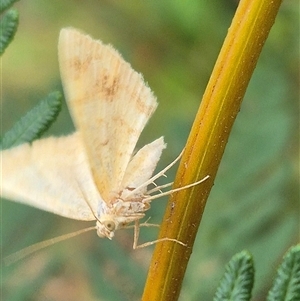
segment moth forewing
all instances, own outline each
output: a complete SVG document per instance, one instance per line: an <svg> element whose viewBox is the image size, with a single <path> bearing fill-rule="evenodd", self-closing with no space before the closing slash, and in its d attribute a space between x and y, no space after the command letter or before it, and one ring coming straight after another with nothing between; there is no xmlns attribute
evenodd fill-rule
<svg viewBox="0 0 300 301"><path fill-rule="evenodd" d="M27 143L18 146L1 152L1 168L2 178L0 182L2 197L22 203L69 218L80 220L95 220L94 216L87 204L84 195L88 196L91 206L95 212L101 197L94 183L82 143L82 142L77 132L71 135L57 138L53 137L34 141L31 145ZM79 182L81 186L80 190L78 186Z"/></svg>
<svg viewBox="0 0 300 301"><path fill-rule="evenodd" d="M141 75L134 71L128 63L124 61L120 54L109 45L105 45L72 28L61 29L58 50L61 75L66 98L74 123L81 134L91 167L95 182L104 200L109 203L110 193L119 189L123 180L124 176L138 139L145 125L157 106L156 99L151 90L145 83Z"/></svg>

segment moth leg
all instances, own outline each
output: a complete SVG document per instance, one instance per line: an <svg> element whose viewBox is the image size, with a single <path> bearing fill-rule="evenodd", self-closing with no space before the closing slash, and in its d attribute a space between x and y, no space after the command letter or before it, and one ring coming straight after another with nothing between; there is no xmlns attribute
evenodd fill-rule
<svg viewBox="0 0 300 301"><path fill-rule="evenodd" d="M160 227L160 225L158 224L153 224L145 222L146 223L143 223L139 224L139 227ZM127 229L134 228L137 226L133 225L125 225L127 226L123 226L122 229Z"/></svg>
<svg viewBox="0 0 300 301"><path fill-rule="evenodd" d="M173 166L178 162L182 155L184 150L182 150L182 151L176 159L163 169L155 175L150 178L150 179L134 189L127 195L127 199L128 198L132 195L133 195L138 191L144 187L146 187L151 184L157 185L153 182L157 179L163 176L166 176L165 173L167 171ZM169 186L173 184L167 184Z"/></svg>
<svg viewBox="0 0 300 301"><path fill-rule="evenodd" d="M139 234L140 230L139 225L140 227L139 223L139 220L136 220L134 226L134 238L133 245L133 249L137 249L139 247L137 246Z"/></svg>
<svg viewBox="0 0 300 301"><path fill-rule="evenodd" d="M160 225L159 224L155 224L144 222L146 223L143 223L139 224L139 227L160 227Z"/></svg>
<svg viewBox="0 0 300 301"><path fill-rule="evenodd" d="M144 222L139 224L139 227L143 227L141 226L146 227L160 227L160 225L159 224L155 224L149 223L147 222L152 218L150 217Z"/></svg>
<svg viewBox="0 0 300 301"><path fill-rule="evenodd" d="M152 194L153 192L160 191L162 193L161 189L169 187L173 185L173 182L172 182L162 185L159 186L157 185L153 182L152 184L155 184L155 187L152 189L148 191L147 190L147 194Z"/></svg>
<svg viewBox="0 0 300 301"><path fill-rule="evenodd" d="M169 195L175 192L176 192L187 189L188 188L193 187L207 180L210 176L208 175L202 179L198 181L181 187L175 188L165 192L160 193L144 198L143 202L148 202L158 198L161 198L163 196Z"/></svg>
<svg viewBox="0 0 300 301"><path fill-rule="evenodd" d="M152 241L144 243L140 245L134 245L133 248L133 249L137 249L147 247L149 246L160 242L169 241L175 242L183 246L187 247L187 244L184 243L176 239L168 238L163 238L159 239ZM136 243L137 244L137 240Z"/></svg>
<svg viewBox="0 0 300 301"><path fill-rule="evenodd" d="M154 244L165 241L170 241L175 242L183 246L187 246L187 244L185 244L182 242L178 240L170 238L163 238L148 242L138 245L138 240L140 228L140 226L157 226L154 224L148 224L147 222L143 224L139 224L139 222L140 221L136 220L134 226L134 236L133 249L137 249L147 247Z"/></svg>

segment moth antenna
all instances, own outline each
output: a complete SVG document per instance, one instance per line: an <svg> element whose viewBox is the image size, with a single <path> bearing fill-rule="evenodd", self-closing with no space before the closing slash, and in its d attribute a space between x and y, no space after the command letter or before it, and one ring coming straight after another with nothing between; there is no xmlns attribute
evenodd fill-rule
<svg viewBox="0 0 300 301"><path fill-rule="evenodd" d="M93 227L90 227L73 232L66 234L47 240L37 243L23 249L5 257L4 260L5 265L9 265L18 261L30 255L31 254L36 252L47 247L57 243L68 239L79 235L86 232L97 229L96 228L96 226L91 226Z"/></svg>
<svg viewBox="0 0 300 301"><path fill-rule="evenodd" d="M155 175L152 177L150 179L139 186L137 187L133 190L127 195L127 198L131 195L135 194L135 192L147 186L152 183L154 183L155 180L162 176L165 176L166 178L165 172L167 171L178 162L182 155L184 150L182 150L182 151L177 158L168 165L163 169Z"/></svg>
<svg viewBox="0 0 300 301"><path fill-rule="evenodd" d="M45 248L59 242L76 236L89 231L94 230L96 229L96 225L92 227L86 228L81 230L62 235L51 239L34 244L8 256L4 258L4 261L5 265L9 265L20 260L21 259L26 257L35 252ZM88 201L79 183L76 178L76 180L77 184L80 191L84 200L90 209L95 219L99 221L98 217L95 214L90 203Z"/></svg>
<svg viewBox="0 0 300 301"><path fill-rule="evenodd" d="M99 218L96 216L91 205L88 200L88 198L86 198L84 193L79 182L78 183L77 179L75 179L79 188L80 191L84 200L90 209L92 213L96 220L100 222Z"/></svg>
<svg viewBox="0 0 300 301"><path fill-rule="evenodd" d="M169 195L175 192L176 192L192 187L197 185L203 182L209 178L209 175L207 175L207 176L200 180L196 182L186 185L185 186L173 189L166 192L161 193L147 197L143 200L146 201L150 201L159 198L163 196Z"/></svg>

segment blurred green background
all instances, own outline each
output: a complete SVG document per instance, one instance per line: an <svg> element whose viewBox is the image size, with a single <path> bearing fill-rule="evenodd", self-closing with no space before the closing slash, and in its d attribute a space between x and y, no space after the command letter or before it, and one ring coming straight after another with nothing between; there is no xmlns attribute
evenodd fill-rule
<svg viewBox="0 0 300 301"><path fill-rule="evenodd" d="M70 26L78 28L106 43L112 44L135 69L143 74L146 81L158 97L159 107L144 131L138 145L143 145L163 135L168 145L159 164L160 170L176 157L184 146L201 98L237 5L238 1L181 1L173 0L131 1L68 1L22 0L15 5L20 14L20 26L15 38L2 57L2 104L1 121L3 132L51 91L61 89L57 58L57 42L59 31L62 27ZM256 272L254 300L264 300L278 264L287 248L299 240L299 115L299 10L297 1L288 0L283 3L276 21L264 48L234 127L203 218L183 286L180 300L211 300L224 270L224 265L235 253L247 248L254 256ZM2 266L2 300L140 300L153 247L133 251L132 247L133 237L131 230L118 231L115 240L100 239L92 232L50 247L12 265L7 267ZM12 202L2 201L1 221L2 225L2 256L6 256L27 246L43 240L89 226L94 223L78 222ZM72 132L73 127L65 104L63 110L47 135L60 135ZM155 200L148 214L153 222L160 223L167 200ZM157 229L141 229L140 242L154 240L157 234ZM171 170L168 175L169 181L173 179L176 170Z"/></svg>

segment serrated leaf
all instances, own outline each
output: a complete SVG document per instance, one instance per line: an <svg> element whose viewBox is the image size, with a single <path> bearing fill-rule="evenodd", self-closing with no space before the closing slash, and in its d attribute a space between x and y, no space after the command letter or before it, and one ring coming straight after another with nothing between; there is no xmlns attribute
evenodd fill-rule
<svg viewBox="0 0 300 301"><path fill-rule="evenodd" d="M218 289L213 300L216 301L238 301L236 300L243 301L250 300L254 279L254 269L253 262L251 254L246 251L242 251L234 256L227 265L225 271L224 275L220 282Z"/></svg>
<svg viewBox="0 0 300 301"><path fill-rule="evenodd" d="M22 143L31 142L35 139L40 137L50 126L56 119L57 116L61 109L61 100L62 96L60 92L52 92L35 107L19 120L13 127L13 128L6 132L1 142L1 149L4 149L16 146Z"/></svg>
<svg viewBox="0 0 300 301"><path fill-rule="evenodd" d="M279 267L271 289L268 294L267 301L293 301L300 300L300 243L298 245L291 248L286 254L283 259L283 261Z"/></svg>
<svg viewBox="0 0 300 301"><path fill-rule="evenodd" d="M0 55L2 55L7 47L10 43L14 37L15 34L19 23L19 15L17 11L13 9L10 9L4 16L1 20L0 23L1 28L0 41Z"/></svg>
<svg viewBox="0 0 300 301"><path fill-rule="evenodd" d="M0 13L1 13L7 9L15 3L16 2L20 0L1 0L0 3Z"/></svg>

